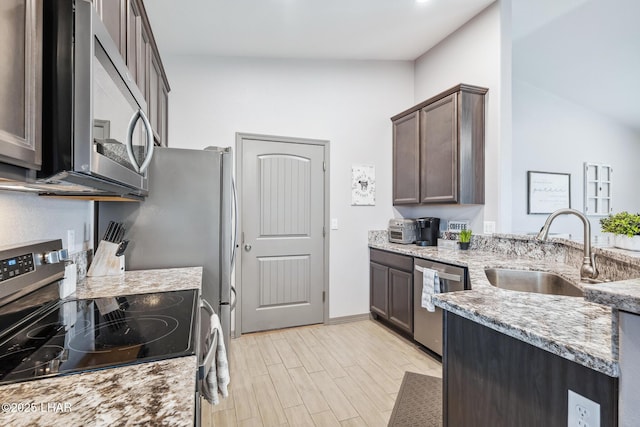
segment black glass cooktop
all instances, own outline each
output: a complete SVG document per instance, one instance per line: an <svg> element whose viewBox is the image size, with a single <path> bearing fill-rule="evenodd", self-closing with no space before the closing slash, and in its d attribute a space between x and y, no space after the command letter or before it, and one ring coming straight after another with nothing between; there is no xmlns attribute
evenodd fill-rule
<svg viewBox="0 0 640 427"><path fill-rule="evenodd" d="M197 310L197 290L192 290L177 291L85 300L62 301L47 310L35 320L28 322L19 330L2 339L0 343L0 384L27 380L181 356L195 354L195 326Z"/></svg>

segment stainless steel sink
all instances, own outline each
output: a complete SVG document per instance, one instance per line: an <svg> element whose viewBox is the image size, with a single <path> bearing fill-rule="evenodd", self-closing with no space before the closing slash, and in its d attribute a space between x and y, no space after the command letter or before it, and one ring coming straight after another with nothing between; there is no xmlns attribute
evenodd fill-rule
<svg viewBox="0 0 640 427"><path fill-rule="evenodd" d="M485 273L491 285L504 289L525 292L529 292L545 294L583 297L584 293L580 288L557 274L547 272L537 271L506 269L494 268L486 268Z"/></svg>

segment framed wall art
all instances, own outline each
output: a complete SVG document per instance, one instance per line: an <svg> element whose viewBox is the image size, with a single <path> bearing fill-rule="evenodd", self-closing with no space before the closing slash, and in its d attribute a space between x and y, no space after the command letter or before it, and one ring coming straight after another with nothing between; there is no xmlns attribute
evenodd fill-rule
<svg viewBox="0 0 640 427"><path fill-rule="evenodd" d="M528 197L527 214L549 214L559 209L571 207L570 198L570 174L566 173L543 172L535 171L527 171L528 181Z"/></svg>
<svg viewBox="0 0 640 427"><path fill-rule="evenodd" d="M375 205L375 167L371 165L352 165L352 206L371 206Z"/></svg>

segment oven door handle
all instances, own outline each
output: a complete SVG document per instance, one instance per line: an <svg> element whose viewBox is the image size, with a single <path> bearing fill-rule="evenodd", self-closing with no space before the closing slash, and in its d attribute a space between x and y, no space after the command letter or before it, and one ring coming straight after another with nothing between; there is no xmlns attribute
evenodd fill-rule
<svg viewBox="0 0 640 427"><path fill-rule="evenodd" d="M217 329L214 329L210 336L209 335L211 345L207 352L206 356L204 358L203 362L199 365L198 370L199 379L205 380L211 366L212 360L215 356L217 348ZM210 313L210 317L216 314L212 307L205 299L201 299L200 306Z"/></svg>

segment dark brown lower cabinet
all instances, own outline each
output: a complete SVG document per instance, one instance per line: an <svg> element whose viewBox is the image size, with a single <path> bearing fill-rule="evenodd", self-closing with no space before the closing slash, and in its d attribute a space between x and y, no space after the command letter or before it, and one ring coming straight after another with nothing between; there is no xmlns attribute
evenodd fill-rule
<svg viewBox="0 0 640 427"><path fill-rule="evenodd" d="M413 334L413 258L380 250L370 249L370 310L374 317L390 323L401 330Z"/></svg>
<svg viewBox="0 0 640 427"><path fill-rule="evenodd" d="M445 336L443 362L444 387L443 392L444 412L444 426L485 426L489 427L567 426L569 389L600 404L600 427L617 426L618 401L618 380L578 364L449 312L444 312L444 332Z"/></svg>
<svg viewBox="0 0 640 427"><path fill-rule="evenodd" d="M389 267L374 262L370 262L370 310L375 316L379 316L384 318L388 318L388 310L389 278Z"/></svg>

